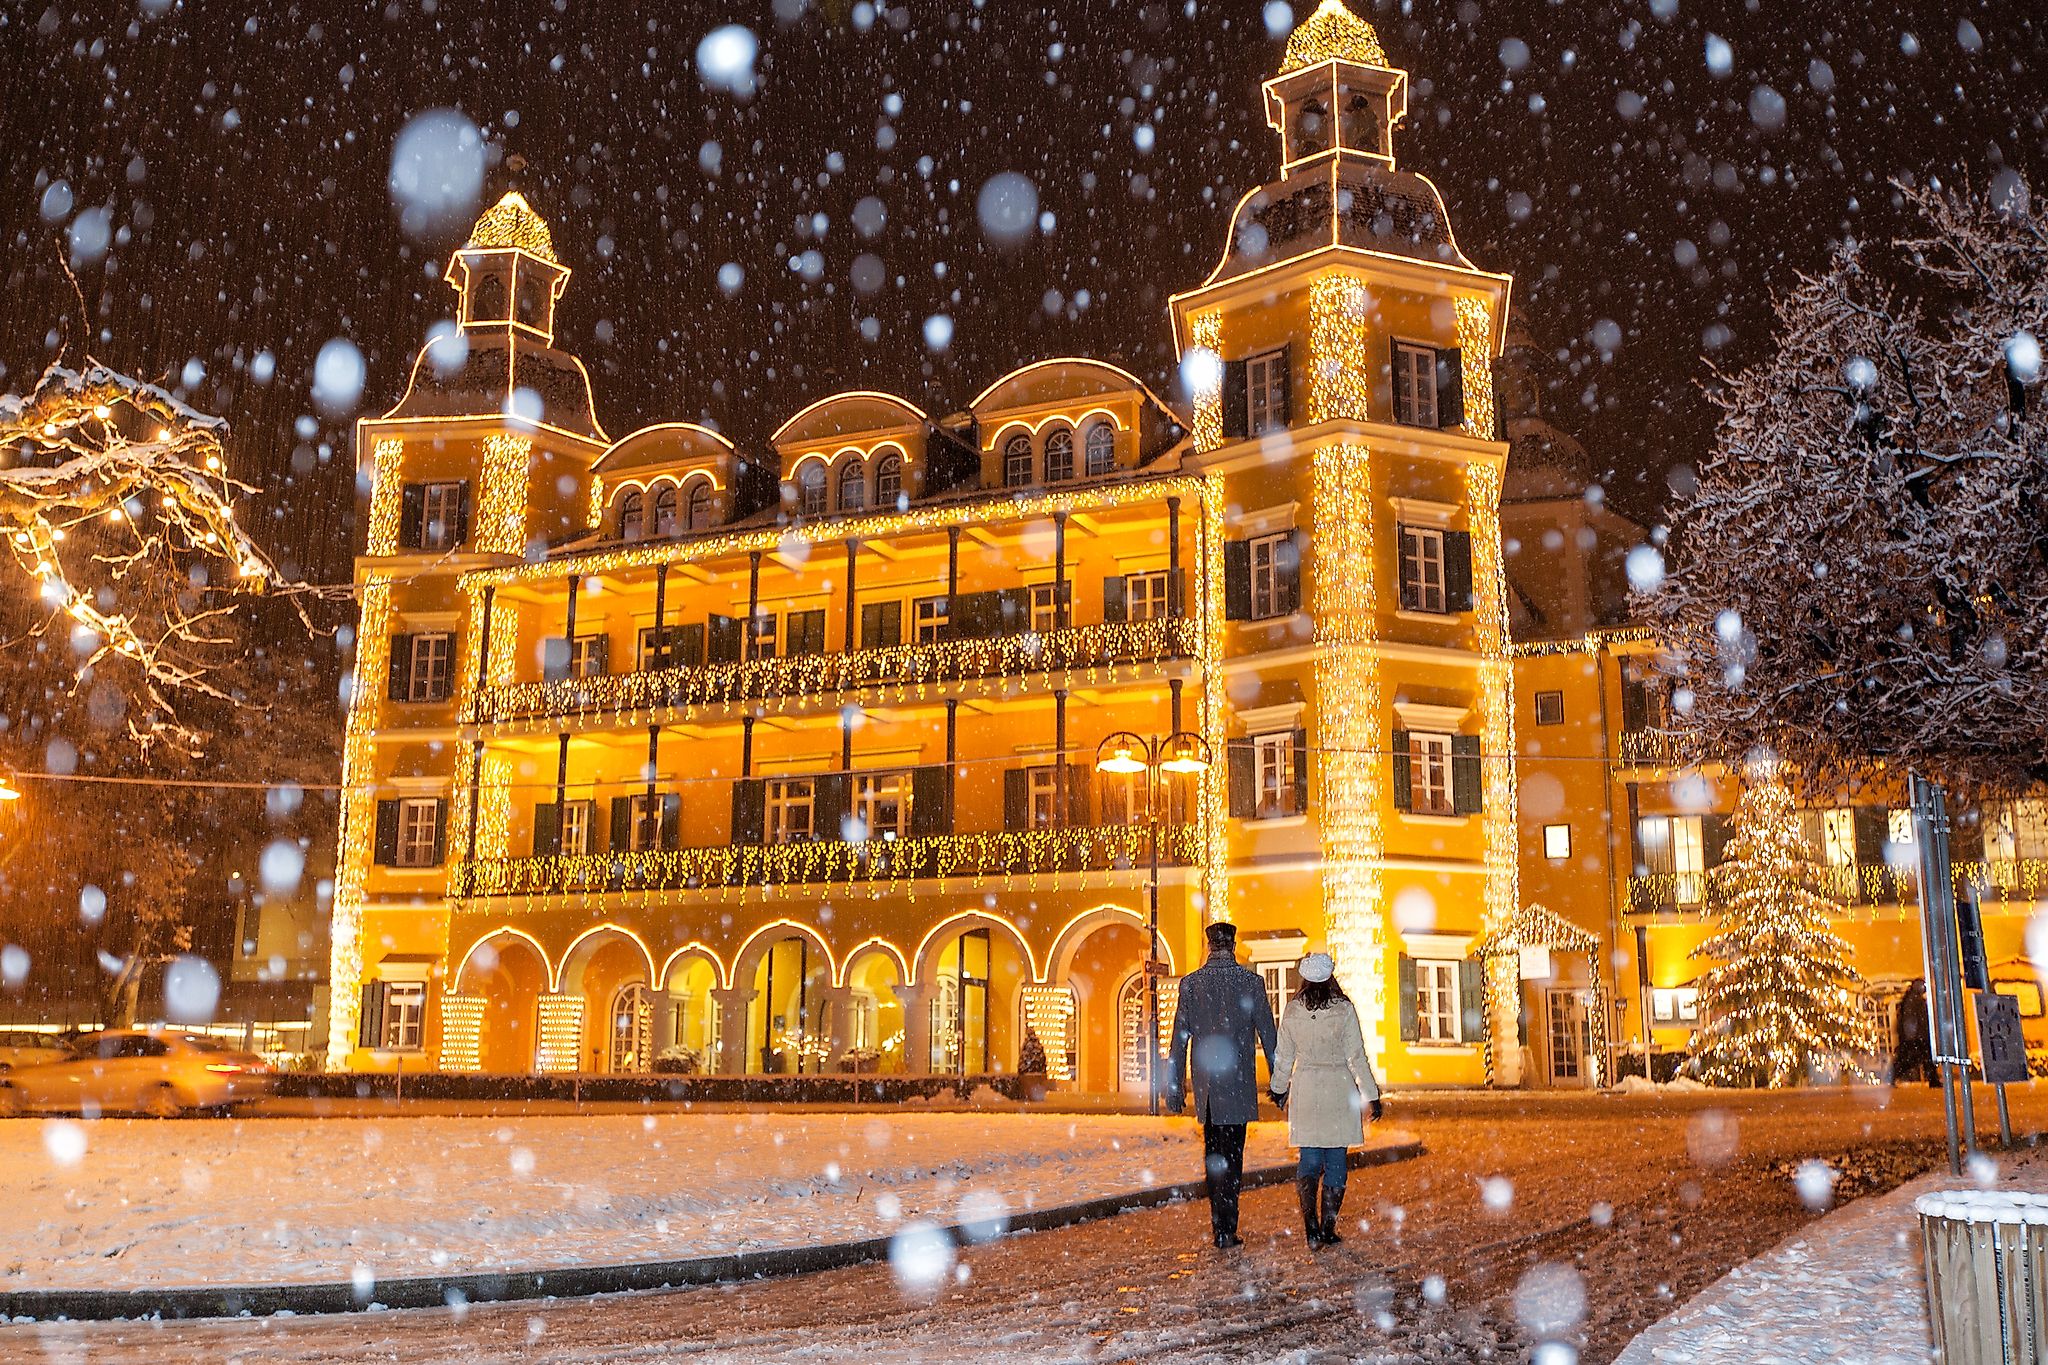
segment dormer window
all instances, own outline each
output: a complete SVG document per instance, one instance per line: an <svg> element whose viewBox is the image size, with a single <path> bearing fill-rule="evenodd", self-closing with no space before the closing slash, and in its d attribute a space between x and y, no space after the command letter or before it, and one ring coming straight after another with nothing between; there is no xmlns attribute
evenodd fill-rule
<svg viewBox="0 0 2048 1365"><path fill-rule="evenodd" d="M841 511L859 510L866 506L865 468L858 458L849 458L841 468L838 478L838 506Z"/></svg>
<svg viewBox="0 0 2048 1365"><path fill-rule="evenodd" d="M1004 485L1013 488L1030 486L1033 476L1033 455L1031 441L1028 435L1019 432L1007 442L1004 449Z"/></svg>
<svg viewBox="0 0 2048 1365"><path fill-rule="evenodd" d="M636 541L643 537L645 524L645 508L644 495L638 490L629 490L621 497L618 518L618 535L621 540Z"/></svg>
<svg viewBox="0 0 2048 1365"><path fill-rule="evenodd" d="M798 474L798 511L802 516L821 516L826 510L827 488L826 471L821 463L813 461L806 464Z"/></svg>
<svg viewBox="0 0 2048 1365"><path fill-rule="evenodd" d="M679 493L674 485L664 485L656 496L654 507L654 532L657 537L668 538L677 535L680 529L679 514Z"/></svg>
<svg viewBox="0 0 2048 1365"><path fill-rule="evenodd" d="M699 478L691 484L687 509L687 528L691 531L701 531L710 529L712 525L712 506L711 485L707 479Z"/></svg>
<svg viewBox="0 0 2048 1365"><path fill-rule="evenodd" d="M1085 439L1086 472L1091 477L1102 477L1113 473L1115 468L1114 431L1109 422L1101 421L1090 427Z"/></svg>
<svg viewBox="0 0 2048 1365"><path fill-rule="evenodd" d="M900 455L891 452L883 454L877 461L875 477L875 492L877 506L887 509L897 509L902 495L903 462Z"/></svg>
<svg viewBox="0 0 2048 1365"><path fill-rule="evenodd" d="M1057 483L1071 480L1075 475L1074 448L1074 437L1071 429L1062 427L1054 430L1047 436L1045 444L1045 478L1047 483Z"/></svg>

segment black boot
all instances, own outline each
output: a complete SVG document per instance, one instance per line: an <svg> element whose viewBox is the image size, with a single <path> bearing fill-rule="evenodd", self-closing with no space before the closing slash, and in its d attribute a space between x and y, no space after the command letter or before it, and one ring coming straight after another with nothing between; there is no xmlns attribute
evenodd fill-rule
<svg viewBox="0 0 2048 1365"><path fill-rule="evenodd" d="M1343 1197L1343 1193L1339 1191L1334 1193L1325 1185L1322 1194L1322 1214L1320 1232L1320 1242L1324 1245L1337 1245L1343 1240L1337 1232Z"/></svg>
<svg viewBox="0 0 2048 1365"><path fill-rule="evenodd" d="M1318 1176L1298 1176L1296 1181L1299 1203L1305 1231L1306 1244L1312 1248L1322 1244L1322 1230L1317 1211L1317 1194L1320 1181Z"/></svg>

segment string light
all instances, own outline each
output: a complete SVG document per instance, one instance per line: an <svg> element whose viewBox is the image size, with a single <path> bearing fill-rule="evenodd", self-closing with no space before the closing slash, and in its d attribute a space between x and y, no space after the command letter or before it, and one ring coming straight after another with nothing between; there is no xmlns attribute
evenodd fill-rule
<svg viewBox="0 0 2048 1365"><path fill-rule="evenodd" d="M1462 295L1455 302L1456 325L1461 354L1461 371L1464 411L1463 427L1467 434L1490 441L1496 435L1496 414L1492 375L1492 328L1490 307L1485 299Z"/></svg>
<svg viewBox="0 0 2048 1365"><path fill-rule="evenodd" d="M1364 282L1346 274L1331 272L1317 276L1310 287L1310 422L1315 423L1339 419L1371 421L1369 406L1374 368L1363 361L1368 352L1369 292Z"/></svg>
<svg viewBox="0 0 2048 1365"><path fill-rule="evenodd" d="M468 248L521 250L553 264L558 264L548 225L518 191L509 191L477 220L467 244Z"/></svg>
<svg viewBox="0 0 2048 1365"><path fill-rule="evenodd" d="M345 732L342 768L343 791L336 882L331 917L328 1065L330 1070L345 1070L359 1036L363 963L362 933L366 876L372 850L376 816L373 751L375 737L383 722L377 683L389 671L391 583L388 577L373 574L361 585L354 688Z"/></svg>
<svg viewBox="0 0 2048 1365"><path fill-rule="evenodd" d="M1288 41L1280 70L1282 74L1334 60L1381 67L1388 66L1387 57L1373 26L1353 13L1339 0L1323 0L1314 13L1295 28Z"/></svg>
<svg viewBox="0 0 2048 1365"><path fill-rule="evenodd" d="M401 468L404 442L397 438L381 438L374 443L372 485L366 552L370 557L396 553L400 531L403 495Z"/></svg>
<svg viewBox="0 0 2048 1365"><path fill-rule="evenodd" d="M527 484L532 438L520 435L498 434L485 438L477 519L472 532L473 549L482 554L519 554L524 550L526 539Z"/></svg>
<svg viewBox="0 0 2048 1365"><path fill-rule="evenodd" d="M544 993L538 999L538 1046L536 1060L538 1070L544 1073L574 1072L580 1069L584 1018L584 1001L580 995Z"/></svg>
<svg viewBox="0 0 2048 1365"><path fill-rule="evenodd" d="M1543 947L1557 952L1582 953L1595 962L1602 946L1599 936L1575 925L1539 904L1518 908L1508 922L1485 935L1472 951L1484 966L1486 1009L1489 1016L1505 981L1509 1000L1518 1004L1520 951L1525 947ZM1610 1006L1604 975L1592 972L1592 1003L1588 1017L1589 1034L1587 1060L1595 1087L1608 1083L1604 1074ZM1493 1074L1495 1037L1490 1029L1482 1037L1484 1069L1489 1079Z"/></svg>
<svg viewBox="0 0 2048 1365"><path fill-rule="evenodd" d="M1214 360L1194 376L1192 434L1194 448L1201 453L1220 447L1223 439L1221 340L1221 310L1211 309L1193 315L1189 320L1190 348L1204 352Z"/></svg>
<svg viewBox="0 0 2048 1365"><path fill-rule="evenodd" d="M1212 758L1226 754L1224 726L1228 702L1224 675L1220 664L1226 625L1224 586L1225 505L1219 480L1203 479L1200 487L1201 539L1198 548L1202 573L1197 597L1202 625L1200 652L1203 684L1201 721L1203 737ZM1201 775L1201 817L1198 830L1204 847L1203 904L1205 923L1230 918L1228 826L1229 822L1228 763L1212 761Z"/></svg>
<svg viewBox="0 0 2048 1365"><path fill-rule="evenodd" d="M481 1041L483 1021L488 1001L484 996L452 994L444 994L440 1000L441 1042L437 1062L439 1069L452 1072L475 1072L481 1070Z"/></svg>
<svg viewBox="0 0 2048 1365"><path fill-rule="evenodd" d="M1027 1028L1036 1033L1046 1053L1048 1078L1055 1081L1067 1081L1075 1078L1074 1070L1068 1063L1069 1056L1074 1051L1076 1002L1072 988L1065 985L1027 984L1020 988L1022 1011Z"/></svg>
<svg viewBox="0 0 2048 1365"><path fill-rule="evenodd" d="M1519 874L1512 664L1509 652L1508 599L1499 512L1503 473L1501 465L1483 460L1466 466L1468 519L1473 567L1475 648L1482 658L1478 671L1484 797L1482 814L1484 919L1489 932L1513 923L1519 909ZM1515 1037L1519 1002L1518 968L1512 961L1497 960L1487 963L1493 1039L1503 1040ZM1519 1054L1510 1052L1505 1081L1519 1082ZM1490 408L1491 394L1480 395Z"/></svg>

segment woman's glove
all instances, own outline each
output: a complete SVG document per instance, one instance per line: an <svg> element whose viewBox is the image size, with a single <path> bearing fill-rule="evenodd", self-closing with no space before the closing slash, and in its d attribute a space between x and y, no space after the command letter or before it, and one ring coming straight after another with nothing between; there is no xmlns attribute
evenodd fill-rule
<svg viewBox="0 0 2048 1365"><path fill-rule="evenodd" d="M1287 1108L1288 1092L1269 1090L1269 1097L1274 1105L1283 1111Z"/></svg>
<svg viewBox="0 0 2048 1365"><path fill-rule="evenodd" d="M1375 1097L1369 1104L1370 1117L1374 1122L1383 1119L1383 1103L1381 1099Z"/></svg>

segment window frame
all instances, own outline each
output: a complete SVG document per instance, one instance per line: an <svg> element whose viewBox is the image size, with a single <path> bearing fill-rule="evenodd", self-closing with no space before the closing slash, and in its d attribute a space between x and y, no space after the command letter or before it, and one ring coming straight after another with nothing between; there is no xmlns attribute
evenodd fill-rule
<svg viewBox="0 0 2048 1365"><path fill-rule="evenodd" d="M841 466L835 477L834 496L838 509L843 512L866 510L868 503L867 471L864 463L857 457L849 457ZM850 490L855 494L852 498L848 496Z"/></svg>
<svg viewBox="0 0 2048 1365"><path fill-rule="evenodd" d="M875 473L875 506L881 510L897 510L903 494L904 456L890 449L877 457Z"/></svg>
<svg viewBox="0 0 2048 1365"><path fill-rule="evenodd" d="M1831 867L1854 867L1857 861L1856 831L1853 807L1831 807L1822 809L1819 814L1820 851L1824 865Z"/></svg>
<svg viewBox="0 0 2048 1365"><path fill-rule="evenodd" d="M406 703L434 703L446 701L452 694L453 632L427 632L408 635L408 654L406 666Z"/></svg>
<svg viewBox="0 0 2048 1365"><path fill-rule="evenodd" d="M1552 861L1561 861L1571 858L1571 824L1567 823L1547 823L1542 826L1543 857ZM1558 839L1553 836L1561 836L1561 848Z"/></svg>
<svg viewBox="0 0 2048 1365"><path fill-rule="evenodd" d="M745 631L748 657L752 659L778 658L780 644L780 619L775 612L760 609L750 620L752 625Z"/></svg>
<svg viewBox="0 0 2048 1365"><path fill-rule="evenodd" d="M663 847L662 822L665 794L658 791L650 795L643 791L628 796L628 827L626 845L629 852L643 852L658 851Z"/></svg>
<svg viewBox="0 0 2048 1365"><path fill-rule="evenodd" d="M424 1012L426 996L426 983L422 981L381 981L381 1016L378 1029L379 1046L374 1050L390 1053L409 1053L422 1051L424 1046Z"/></svg>
<svg viewBox="0 0 2048 1365"><path fill-rule="evenodd" d="M653 537L659 539L670 539L680 534L681 528L680 505L680 491L675 484L662 484L655 492L651 511L650 524Z"/></svg>
<svg viewBox="0 0 2048 1365"><path fill-rule="evenodd" d="M1452 741L1453 736L1447 733L1410 730L1409 736L1410 814L1452 817L1456 812Z"/></svg>
<svg viewBox="0 0 2048 1365"><path fill-rule="evenodd" d="M855 777L852 810L866 831L868 841L891 841L908 838L913 827L912 818L914 783L910 770L897 769L857 773ZM893 822L883 823L877 813L893 801L895 809Z"/></svg>
<svg viewBox="0 0 2048 1365"><path fill-rule="evenodd" d="M1059 628L1060 604L1059 583L1054 583L1028 585L1028 628L1032 633L1042 635L1051 633Z"/></svg>
<svg viewBox="0 0 2048 1365"><path fill-rule="evenodd" d="M644 539L646 526L646 504L644 491L636 488L630 488L621 495L617 521L617 534L620 541L637 542Z"/></svg>
<svg viewBox="0 0 2048 1365"><path fill-rule="evenodd" d="M1288 415L1285 402L1287 353L1284 347L1248 356L1245 361L1246 404L1245 415L1247 438L1254 438L1286 428Z"/></svg>
<svg viewBox="0 0 2048 1365"><path fill-rule="evenodd" d="M1464 1043L1461 992L1461 962L1451 959L1417 958L1412 960L1415 977L1416 1042L1423 1045L1457 1045Z"/></svg>
<svg viewBox="0 0 2048 1365"><path fill-rule="evenodd" d="M690 481L684 519L685 530L693 532L711 529L713 524L712 485L708 478L698 478Z"/></svg>
<svg viewBox="0 0 2048 1365"><path fill-rule="evenodd" d="M1440 396L1437 389L1437 368L1440 356L1439 348L1396 338L1392 344L1392 375L1394 419L1397 424L1428 428L1438 428L1441 413Z"/></svg>
<svg viewBox="0 0 2048 1365"><path fill-rule="evenodd" d="M815 842L819 838L816 823L817 780L813 777L785 777L767 779L764 792L764 842L768 844ZM793 818L799 811L802 817L800 831Z"/></svg>
<svg viewBox="0 0 2048 1365"><path fill-rule="evenodd" d="M419 549L425 552L447 552L458 546L457 530L460 521L464 484L460 479L425 482L422 487ZM436 517L437 504L444 514Z"/></svg>
<svg viewBox="0 0 2048 1365"><path fill-rule="evenodd" d="M911 639L914 644L937 643L944 638L950 619L950 599L944 594L923 596L913 599Z"/></svg>
<svg viewBox="0 0 2048 1365"><path fill-rule="evenodd" d="M1098 420L1087 427L1083 434L1083 460L1086 477L1107 477L1116 471L1115 426L1106 420Z"/></svg>
<svg viewBox="0 0 2048 1365"><path fill-rule="evenodd" d="M1564 693L1560 688L1535 691L1532 704L1534 723L1538 726L1559 726L1565 723Z"/></svg>
<svg viewBox="0 0 2048 1365"><path fill-rule="evenodd" d="M1448 615L1447 565L1444 528L1404 523L1398 527L1401 560L1400 579L1404 600L1402 608L1432 615ZM1436 577L1432 586L1429 576L1432 568Z"/></svg>
<svg viewBox="0 0 2048 1365"><path fill-rule="evenodd" d="M1043 458L1046 484L1071 482L1076 476L1076 452L1073 428L1060 424L1046 432L1043 443ZM1062 464L1056 467L1056 449Z"/></svg>
<svg viewBox="0 0 2048 1365"><path fill-rule="evenodd" d="M1059 765L1041 765L1026 768L1026 827L1030 829L1052 829L1058 826L1059 800Z"/></svg>
<svg viewBox="0 0 2048 1365"><path fill-rule="evenodd" d="M434 848L440 837L441 802L437 797L409 797L398 797L397 835L392 847L392 867L410 870L431 868L439 865L433 856Z"/></svg>
<svg viewBox="0 0 2048 1365"><path fill-rule="evenodd" d="M821 460L807 460L796 472L796 499L798 515L809 517L825 515L830 494L828 470Z"/></svg>
<svg viewBox="0 0 2048 1365"><path fill-rule="evenodd" d="M1706 904L1707 890L1703 819L1698 815L1671 815L1666 817L1674 890L1674 905L1696 907Z"/></svg>
<svg viewBox="0 0 2048 1365"><path fill-rule="evenodd" d="M1134 623L1157 619L1167 619L1170 615L1171 574L1168 570L1160 569L1124 574L1125 606L1125 620Z"/></svg>
<svg viewBox="0 0 2048 1365"><path fill-rule="evenodd" d="M1249 538L1246 543L1250 585L1250 620L1265 620L1278 619L1291 614L1278 610L1282 598L1279 587L1278 551L1283 544L1292 545L1293 533L1287 530Z"/></svg>
<svg viewBox="0 0 2048 1365"><path fill-rule="evenodd" d="M1035 457L1030 435L1021 432L1005 440L1002 453L1002 468L1003 486L1007 488L1029 487L1034 481L1035 469Z"/></svg>
<svg viewBox="0 0 2048 1365"><path fill-rule="evenodd" d="M1252 964L1261 977L1268 1003L1276 1020L1281 1016L1287 1003L1299 988L1300 982L1298 964L1294 959L1262 959Z"/></svg>
<svg viewBox="0 0 2048 1365"><path fill-rule="evenodd" d="M1295 764L1296 730L1261 733L1251 737L1254 759L1254 818L1263 820L1288 818L1305 813L1296 809L1297 779Z"/></svg>
<svg viewBox="0 0 2048 1365"><path fill-rule="evenodd" d="M568 675L571 679L604 676L604 670L591 665L607 662L604 656L608 653L608 636L594 632L570 637L568 641Z"/></svg>

